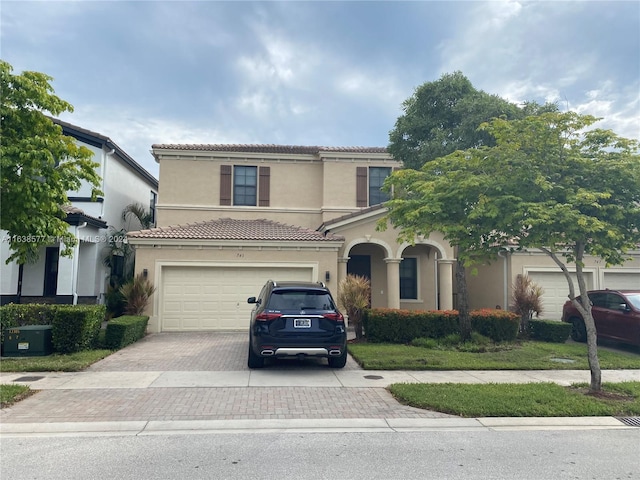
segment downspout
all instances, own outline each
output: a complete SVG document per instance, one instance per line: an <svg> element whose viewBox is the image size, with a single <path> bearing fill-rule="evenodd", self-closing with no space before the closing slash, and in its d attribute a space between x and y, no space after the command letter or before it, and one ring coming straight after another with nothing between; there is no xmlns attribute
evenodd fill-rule
<svg viewBox="0 0 640 480"><path fill-rule="evenodd" d="M81 225L77 225L75 229L75 237L77 242L74 251L73 268L72 275L73 299L72 304L77 306L78 296L77 289L78 279L79 257L80 238L79 231L87 226L87 222L83 222Z"/></svg>

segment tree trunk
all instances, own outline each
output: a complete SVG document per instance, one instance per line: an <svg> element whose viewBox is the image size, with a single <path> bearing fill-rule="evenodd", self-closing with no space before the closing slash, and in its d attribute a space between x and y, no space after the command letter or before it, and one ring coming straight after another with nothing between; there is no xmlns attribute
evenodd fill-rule
<svg viewBox="0 0 640 480"><path fill-rule="evenodd" d="M587 335L588 361L591 375L590 388L590 392L600 392L602 384L601 375L601 368L599 363L599 359L597 351L597 333L591 310L590 304L587 310L587 315L583 315Z"/></svg>
<svg viewBox="0 0 640 480"><path fill-rule="evenodd" d="M471 322L468 303L468 294L466 280L466 273L464 265L459 259L456 263L456 271L455 275L456 279L457 294L457 308L459 315L459 324L461 340L464 341L471 339Z"/></svg>

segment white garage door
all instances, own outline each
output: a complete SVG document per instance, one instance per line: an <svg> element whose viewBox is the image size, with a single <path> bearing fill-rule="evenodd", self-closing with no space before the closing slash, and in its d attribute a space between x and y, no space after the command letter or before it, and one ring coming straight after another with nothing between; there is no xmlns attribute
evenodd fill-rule
<svg viewBox="0 0 640 480"><path fill-rule="evenodd" d="M625 290L623 289L640 289L640 273L628 272L630 273L618 272L608 272L604 271L604 288Z"/></svg>
<svg viewBox="0 0 640 480"><path fill-rule="evenodd" d="M162 267L161 331L233 330L248 329L250 312L254 307L246 302L249 296L258 296L263 285L268 279L312 281L312 269L307 266L303 268L291 267L168 267Z"/></svg>
<svg viewBox="0 0 640 480"><path fill-rule="evenodd" d="M560 320L562 315L562 307L568 298L569 288L566 278L562 272L541 272L529 271L528 276L536 283L545 290L542 297L543 311L539 318L551 320ZM593 289L593 276L590 272L586 272L585 275L587 285L587 289ZM577 281L575 274L571 274L577 296L579 293Z"/></svg>

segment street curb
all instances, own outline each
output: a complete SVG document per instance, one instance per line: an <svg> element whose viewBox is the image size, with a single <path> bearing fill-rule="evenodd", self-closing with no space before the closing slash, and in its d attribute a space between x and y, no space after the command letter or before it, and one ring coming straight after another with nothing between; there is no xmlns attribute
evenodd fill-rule
<svg viewBox="0 0 640 480"><path fill-rule="evenodd" d="M449 431L490 430L497 431L520 430L582 430L632 428L614 417L487 417L483 418L450 418L428 419L423 418L337 419L303 419L259 420L243 419L237 420L149 421L93 422L35 423L0 423L0 436L5 438L31 436L43 437L54 436L141 436L230 433L334 433L379 432L394 433L428 431Z"/></svg>

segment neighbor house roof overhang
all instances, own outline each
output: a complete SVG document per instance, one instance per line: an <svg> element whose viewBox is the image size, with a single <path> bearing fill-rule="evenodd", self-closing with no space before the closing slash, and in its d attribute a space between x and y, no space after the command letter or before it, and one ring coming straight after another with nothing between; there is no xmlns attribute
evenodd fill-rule
<svg viewBox="0 0 640 480"><path fill-rule="evenodd" d="M64 134L75 138L78 140L98 148L104 147L108 149L113 150L117 157L129 168L135 172L151 185L154 189L158 189L158 180L152 175L108 137L102 134L86 129L74 125L56 118L49 117L54 123L62 127Z"/></svg>
<svg viewBox="0 0 640 480"><path fill-rule="evenodd" d="M70 205L65 205L61 207L66 214L65 221L69 224L75 226L81 225L86 222L89 226L95 227L99 229L106 229L108 226L106 222L98 218L88 215L82 210L74 206Z"/></svg>

